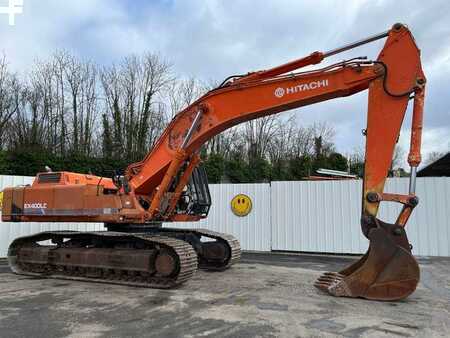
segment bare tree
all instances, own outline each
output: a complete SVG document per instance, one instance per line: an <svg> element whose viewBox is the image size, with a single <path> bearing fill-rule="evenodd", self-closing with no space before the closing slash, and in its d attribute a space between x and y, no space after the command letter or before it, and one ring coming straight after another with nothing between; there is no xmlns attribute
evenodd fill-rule
<svg viewBox="0 0 450 338"><path fill-rule="evenodd" d="M4 148L3 147L5 130L7 125L10 121L13 116L19 108L20 100L20 96L21 86L18 79L16 75L11 73L8 68L8 64L5 55L0 60L0 149Z"/></svg>
<svg viewBox="0 0 450 338"><path fill-rule="evenodd" d="M106 107L109 113L107 118L111 119L114 154L123 155L130 159L136 160L143 156L154 143L161 132L166 122L165 110L161 98L165 90L173 80L169 64L156 55L148 53L141 57L134 55L126 58L119 64L103 69L101 76L102 84L106 102ZM102 125L106 125L104 120Z"/></svg>
<svg viewBox="0 0 450 338"><path fill-rule="evenodd" d="M67 125L65 115L66 111L65 102L66 83L65 78L65 70L67 66L68 53L64 51L58 51L54 53L52 62L53 70L51 74L54 79L55 85L55 117L53 127L53 135L54 143L58 145L59 152L62 156L66 153Z"/></svg>
<svg viewBox="0 0 450 338"><path fill-rule="evenodd" d="M405 158L405 152L403 148L398 144L397 144L394 149L393 157L391 167L391 169L397 168L402 166L403 162Z"/></svg>
<svg viewBox="0 0 450 338"><path fill-rule="evenodd" d="M233 127L215 136L210 140L206 143L205 147L207 154L216 154L220 155L224 158L229 158L233 152L239 152L246 147L244 147L245 142L242 138L241 132L238 127Z"/></svg>
<svg viewBox="0 0 450 338"><path fill-rule="evenodd" d="M104 140L103 144L112 148L104 150L105 151L112 156L118 155L121 153L122 137L122 126L123 124L120 104L121 90L119 79L119 72L115 64L110 67L104 68L101 73L101 80L106 103L105 109L110 114L104 114L103 119L103 138L107 137L111 138L108 140ZM108 119L112 118L112 126Z"/></svg>
<svg viewBox="0 0 450 338"><path fill-rule="evenodd" d="M81 148L81 152L84 154L90 154L92 150L93 140L93 135L98 109L98 71L96 66L89 62L87 62L82 65L83 80L81 84L81 91L80 114L79 121L80 125L79 130L79 140Z"/></svg>
<svg viewBox="0 0 450 338"><path fill-rule="evenodd" d="M71 132L72 150L77 154L79 150L79 141L80 137L79 124L79 110L81 85L83 81L83 77L82 66L81 62L71 55L69 55L65 69L65 76L68 84L69 92L69 98L71 103L72 119L72 128ZM82 118L81 121L82 124Z"/></svg>
<svg viewBox="0 0 450 338"><path fill-rule="evenodd" d="M206 86L196 79L192 77L187 79L179 79L172 81L168 89L168 97L171 116L170 117L172 118L186 107L192 103L197 99L207 92L210 88Z"/></svg>
<svg viewBox="0 0 450 338"><path fill-rule="evenodd" d="M54 137L53 139L54 120L52 115L54 102L53 97L52 82L51 73L51 65L43 62L36 62L33 69L28 75L27 81L20 89L20 98L21 102L13 120L11 121L9 131L9 138L13 147L27 147L32 146L45 147L49 147L53 145Z"/></svg>
<svg viewBox="0 0 450 338"><path fill-rule="evenodd" d="M319 123L314 123L311 127L311 132L313 136L314 148L314 156L318 156L320 155L327 156L334 152L334 142L335 132L334 128L324 121Z"/></svg>
<svg viewBox="0 0 450 338"><path fill-rule="evenodd" d="M314 135L312 127L300 127L295 129L293 138L292 143L293 141L292 147L291 156L295 158L299 158L303 156L312 156L314 147Z"/></svg>
<svg viewBox="0 0 450 338"><path fill-rule="evenodd" d="M297 126L296 121L295 115L291 115L286 121L279 119L276 120L277 125L276 129L277 131L269 141L269 145L267 150L269 157L270 161L273 163L279 162L283 160L289 159L296 150L297 144L296 140L300 130Z"/></svg>
<svg viewBox="0 0 450 338"><path fill-rule="evenodd" d="M245 141L247 148L247 155L250 161L253 159L260 158L264 157L268 150L271 139L273 139L278 132L279 126L277 122L277 118L274 114L270 116L261 118L249 121L243 125L243 137Z"/></svg>
<svg viewBox="0 0 450 338"><path fill-rule="evenodd" d="M64 155L69 151L77 153L89 154L92 148L93 132L98 106L97 90L98 91L96 66L88 62L83 62L66 52L60 51L55 53L49 61L36 61L31 72L27 74L26 81L18 92L21 96L21 104L14 120L11 124L10 137L12 143L16 146L38 146L58 155Z"/></svg>

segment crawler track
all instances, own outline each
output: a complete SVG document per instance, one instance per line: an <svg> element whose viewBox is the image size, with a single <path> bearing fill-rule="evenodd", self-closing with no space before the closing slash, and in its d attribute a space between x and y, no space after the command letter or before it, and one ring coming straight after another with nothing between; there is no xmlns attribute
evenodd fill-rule
<svg viewBox="0 0 450 338"><path fill-rule="evenodd" d="M190 229L168 228L163 227L155 230L158 235L178 238L188 242L193 246L197 253L199 260L199 268L207 270L222 271L239 261L241 254L240 243L235 237L231 235L213 231L206 229ZM203 244L198 245L198 241L193 241L192 239L193 235L198 240L203 237L215 240L223 249L218 253L216 252L212 257L208 252L207 245Z"/></svg>
<svg viewBox="0 0 450 338"><path fill-rule="evenodd" d="M108 283L155 288L171 288L186 282L193 275L197 268L197 256L191 245L178 239L151 234L137 234L114 232L86 232L57 231L53 232L43 232L30 236L18 238L9 246L8 259L13 272L25 275ZM49 240L56 244L50 245L41 245L37 243Z"/></svg>

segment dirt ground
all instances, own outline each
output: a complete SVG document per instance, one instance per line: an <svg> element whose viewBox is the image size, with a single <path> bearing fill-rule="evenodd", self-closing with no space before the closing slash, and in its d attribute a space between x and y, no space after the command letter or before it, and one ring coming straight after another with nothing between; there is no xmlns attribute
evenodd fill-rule
<svg viewBox="0 0 450 338"><path fill-rule="evenodd" d="M359 299L335 298L321 293L312 286L314 280L325 270L337 270L356 258L329 256L266 254L244 254L242 261L228 271L215 273L199 271L190 282L174 290L162 290L128 287L113 285L25 277L12 274L4 261L0 265L0 337L237 337L382 337L386 336L427 337L450 336L450 259L438 258L420 258L421 272L421 282L415 293L406 300L398 302L376 302Z"/></svg>

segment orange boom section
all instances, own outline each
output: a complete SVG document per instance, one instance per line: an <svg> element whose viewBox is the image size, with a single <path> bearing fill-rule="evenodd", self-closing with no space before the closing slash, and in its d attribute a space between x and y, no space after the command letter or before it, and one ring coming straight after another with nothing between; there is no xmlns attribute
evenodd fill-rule
<svg viewBox="0 0 450 338"><path fill-rule="evenodd" d="M366 150L367 158L365 172L365 193L382 191L394 148L405 113L410 93L423 91L425 78L421 68L420 53L409 30L404 25L397 25L386 34L388 38L376 62L366 62L358 59L340 63L323 69L309 72L285 75L280 74L300 67L317 63L325 57L334 54L334 51L326 53L316 52L307 57L267 71L253 73L226 84L206 94L177 115L167 128L153 150L143 161L130 165L127 171L130 184L137 194L151 194L158 188L157 198L162 198L167 186L182 164L193 153L197 152L204 143L227 128L252 119L339 97L348 96L366 89L370 86ZM378 203L365 201L364 208L370 215L376 215ZM153 207L157 208L158 201L153 201ZM420 136L419 132L414 139Z"/></svg>

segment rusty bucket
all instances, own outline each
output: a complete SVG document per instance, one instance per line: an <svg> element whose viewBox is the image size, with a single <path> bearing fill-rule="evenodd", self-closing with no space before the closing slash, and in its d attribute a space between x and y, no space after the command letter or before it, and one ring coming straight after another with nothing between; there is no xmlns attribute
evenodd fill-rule
<svg viewBox="0 0 450 338"><path fill-rule="evenodd" d="M327 272L320 276L314 285L319 289L328 293L333 296L358 297L374 300L400 300L413 293L417 286L420 276L419 265L411 253L411 247L408 241L404 227L383 222L375 218L373 227L367 231L367 236L370 242L368 252L357 261L340 272Z"/></svg>

